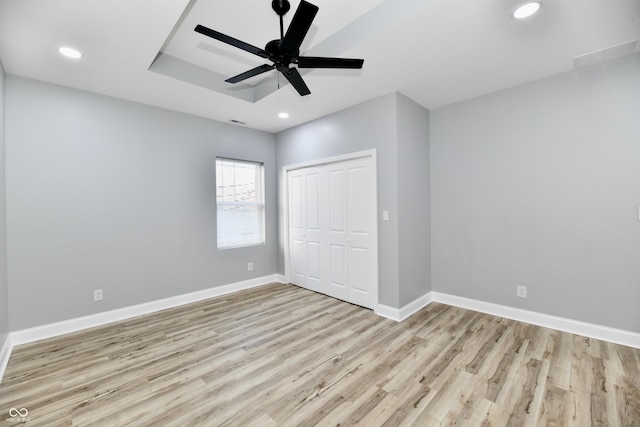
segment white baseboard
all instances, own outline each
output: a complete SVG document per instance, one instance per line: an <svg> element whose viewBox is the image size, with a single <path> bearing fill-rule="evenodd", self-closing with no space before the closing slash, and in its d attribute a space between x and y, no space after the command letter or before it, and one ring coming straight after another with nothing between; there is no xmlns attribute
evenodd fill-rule
<svg viewBox="0 0 640 427"><path fill-rule="evenodd" d="M432 300L432 293L429 292L407 304L401 308L395 308L381 304L378 304L374 311L378 315L400 322L406 319L421 309L427 306Z"/></svg>
<svg viewBox="0 0 640 427"><path fill-rule="evenodd" d="M0 384L3 377L9 361L11 354L13 346L10 333L5 340L5 341L0 349Z"/></svg>
<svg viewBox="0 0 640 427"><path fill-rule="evenodd" d="M278 275L275 274L240 282L211 288L204 290L118 309L32 328L11 332L10 336L13 346L19 345L57 336L130 318L215 297L265 285L276 282L280 282Z"/></svg>
<svg viewBox="0 0 640 427"><path fill-rule="evenodd" d="M553 329L635 348L640 348L640 334L633 332L603 326L540 313L457 296L436 292L429 292L399 309L380 304L374 310L376 314L399 322L406 319L432 302L436 302L506 318Z"/></svg>
<svg viewBox="0 0 640 427"><path fill-rule="evenodd" d="M432 291L432 301L441 303L510 319L532 324L578 335L636 348L640 348L640 334L633 332L598 325L530 311L466 298Z"/></svg>
<svg viewBox="0 0 640 427"><path fill-rule="evenodd" d="M265 285L276 282L285 284L285 276L277 274L212 288L204 290L83 317L13 332L8 335L0 351L0 382L1 382L14 346L57 336L174 307ZM640 334L632 332L544 314L437 292L429 292L399 309L380 304L375 308L374 313L395 321L403 321L432 302L437 302L562 331L640 349Z"/></svg>
<svg viewBox="0 0 640 427"><path fill-rule="evenodd" d="M400 309L395 308L381 304L378 304L374 310L374 313L382 317L384 317L397 322L401 322L400 315Z"/></svg>
<svg viewBox="0 0 640 427"><path fill-rule="evenodd" d="M24 344L110 323L146 314L203 300L269 284L276 282L285 283L283 275L275 274L253 279L168 298L149 302L96 314L26 329L9 333L0 351L0 384L3 378L13 347L17 345Z"/></svg>

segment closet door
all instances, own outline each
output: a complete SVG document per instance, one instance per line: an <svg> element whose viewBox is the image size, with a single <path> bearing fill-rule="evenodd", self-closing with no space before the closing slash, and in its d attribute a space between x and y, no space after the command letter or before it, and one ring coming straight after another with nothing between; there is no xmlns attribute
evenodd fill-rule
<svg viewBox="0 0 640 427"><path fill-rule="evenodd" d="M371 157L288 171L289 223L289 267L291 283L369 308L375 307L377 295L375 291L377 268L376 251L371 246L373 241L372 234L376 227L375 218L373 169Z"/></svg>
<svg viewBox="0 0 640 427"><path fill-rule="evenodd" d="M322 272L322 236L320 207L321 179L322 168L308 168L289 172L289 210L290 232L290 267L292 283L312 290L321 292Z"/></svg>
<svg viewBox="0 0 640 427"><path fill-rule="evenodd" d="M325 166L326 176L326 203L323 203L327 237L326 247L328 256L325 264L326 268L326 283L323 293L349 302L349 282L348 249L347 245L348 237L348 227L347 170L345 163L334 163Z"/></svg>
<svg viewBox="0 0 640 427"><path fill-rule="evenodd" d="M347 216L346 245L347 250L348 280L348 287L349 293L347 301L367 307L373 308L377 302L373 287L377 282L373 274L377 274L376 255L372 247L373 238L372 237L373 229L378 226L375 222L374 189L372 184L373 180L373 172L371 164L372 158L365 158L346 162L345 169L346 174Z"/></svg>

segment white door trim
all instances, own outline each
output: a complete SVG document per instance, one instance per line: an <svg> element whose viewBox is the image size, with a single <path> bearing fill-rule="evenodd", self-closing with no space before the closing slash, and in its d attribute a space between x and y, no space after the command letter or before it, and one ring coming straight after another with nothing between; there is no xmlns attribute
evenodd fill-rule
<svg viewBox="0 0 640 427"><path fill-rule="evenodd" d="M373 258L375 259L373 292L374 294L374 308L378 306L379 302L379 294L378 285L379 271L378 266L379 262L378 253L378 217L377 213L378 209L377 196L377 168L376 149L361 151L304 162L283 166L280 183L281 183L282 206L284 249L284 279L285 283L290 283L290 265L289 258L290 254L289 241L289 184L288 173L293 170L365 158L372 158L372 174L371 174L373 193L373 213L375 225L373 228L371 238L372 249L374 252Z"/></svg>

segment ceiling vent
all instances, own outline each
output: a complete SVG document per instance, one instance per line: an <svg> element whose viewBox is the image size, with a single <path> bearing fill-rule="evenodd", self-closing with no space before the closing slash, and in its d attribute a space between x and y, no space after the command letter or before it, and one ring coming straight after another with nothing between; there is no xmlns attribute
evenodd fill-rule
<svg viewBox="0 0 640 427"><path fill-rule="evenodd" d="M574 64L575 68L580 68L619 58L634 53L639 40L634 40L590 53L574 57Z"/></svg>

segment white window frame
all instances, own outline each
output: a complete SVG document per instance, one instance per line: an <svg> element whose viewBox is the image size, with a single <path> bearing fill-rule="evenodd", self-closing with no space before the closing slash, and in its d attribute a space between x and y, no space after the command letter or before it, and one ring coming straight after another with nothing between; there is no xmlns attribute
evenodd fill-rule
<svg viewBox="0 0 640 427"><path fill-rule="evenodd" d="M252 165L257 167L256 175L255 196L256 201L243 201L239 200L233 201L219 201L218 191L220 187L218 182L216 182L216 217L217 249L222 250L243 247L261 245L265 244L265 193L264 164L260 162L222 157L216 157L216 180L218 176L218 166L220 161L225 162L231 162L239 164ZM227 240L221 243L220 240L220 230L221 224L220 220L221 214L221 208L230 206L249 207L257 209L258 213L257 227L259 228L257 238L249 239L243 239L239 236L234 240Z"/></svg>

